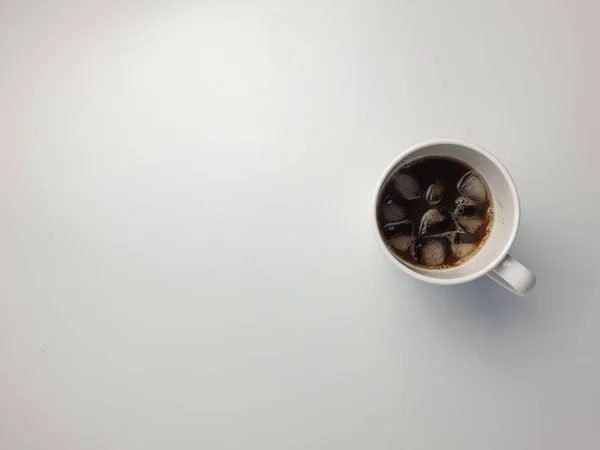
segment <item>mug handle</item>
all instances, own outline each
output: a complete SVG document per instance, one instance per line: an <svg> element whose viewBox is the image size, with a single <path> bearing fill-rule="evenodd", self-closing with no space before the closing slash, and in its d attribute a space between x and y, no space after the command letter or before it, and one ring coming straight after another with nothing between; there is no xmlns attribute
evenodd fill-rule
<svg viewBox="0 0 600 450"><path fill-rule="evenodd" d="M533 288L536 283L536 279L532 272L517 260L508 255L506 255L502 262L491 271L487 275L495 281L508 290L520 296L522 296Z"/></svg>

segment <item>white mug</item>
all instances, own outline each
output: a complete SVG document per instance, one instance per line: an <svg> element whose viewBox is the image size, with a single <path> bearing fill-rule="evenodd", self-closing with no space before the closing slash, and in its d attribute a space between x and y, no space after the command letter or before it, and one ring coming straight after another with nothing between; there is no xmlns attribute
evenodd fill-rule
<svg viewBox="0 0 600 450"><path fill-rule="evenodd" d="M520 220L520 201L514 181L508 171L496 157L481 147L471 143L453 140L440 140L422 143L411 148L399 156L387 169L378 182L371 214L377 240L384 252L399 269L415 278L427 282L440 285L454 285L468 282L486 275L513 293L523 295L534 287L536 278L525 266L508 254L517 234ZM494 211L494 222L488 239L471 259L461 265L447 269L430 269L414 266L397 258L387 247L377 223L377 206L382 188L387 180L402 166L413 161L428 156L447 156L464 162L481 175L490 189Z"/></svg>

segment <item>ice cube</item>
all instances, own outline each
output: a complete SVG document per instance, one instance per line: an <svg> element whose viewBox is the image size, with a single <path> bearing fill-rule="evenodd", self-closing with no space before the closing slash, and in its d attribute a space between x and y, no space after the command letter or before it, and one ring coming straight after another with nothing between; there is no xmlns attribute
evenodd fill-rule
<svg viewBox="0 0 600 450"><path fill-rule="evenodd" d="M466 232L471 233L476 233L484 224L486 220L476 217L468 217L460 216L456 219L459 224Z"/></svg>
<svg viewBox="0 0 600 450"><path fill-rule="evenodd" d="M412 243L414 238L412 235L400 235L390 239L389 242L391 246L400 251L404 251L408 250Z"/></svg>
<svg viewBox="0 0 600 450"><path fill-rule="evenodd" d="M420 263L430 267L438 266L444 263L447 255L447 241L440 239L425 239L421 238L417 240L413 246L413 257Z"/></svg>
<svg viewBox="0 0 600 450"><path fill-rule="evenodd" d="M437 183L431 185L425 190L424 197L428 204L435 205L439 203L442 199L442 195L444 191L444 185Z"/></svg>
<svg viewBox="0 0 600 450"><path fill-rule="evenodd" d="M450 239L452 243L458 244L469 243L477 243L480 237L480 233L469 233L461 229L461 230L454 233L453 234Z"/></svg>
<svg viewBox="0 0 600 450"><path fill-rule="evenodd" d="M384 228L386 235L390 237L388 242L391 246L400 251L406 251L410 246L414 238L413 233L414 230L413 223L409 221L402 221L399 222L387 224Z"/></svg>
<svg viewBox="0 0 600 450"><path fill-rule="evenodd" d="M405 219L407 214L405 208L394 201L391 196L386 196L383 200L380 209L382 218L384 222L399 222Z"/></svg>
<svg viewBox="0 0 600 450"><path fill-rule="evenodd" d="M471 205L465 204L459 204L455 209L454 213L455 217L474 217L485 218L487 211L487 204L475 204Z"/></svg>
<svg viewBox="0 0 600 450"><path fill-rule="evenodd" d="M413 222L405 220L404 221L389 223L384 225L383 229L386 236L395 237L400 235L404 236L408 235L413 237Z"/></svg>
<svg viewBox="0 0 600 450"><path fill-rule="evenodd" d="M488 207L487 205L481 203L477 204L465 202L461 202L456 206L454 213L455 218L459 225L468 233L475 233L484 225Z"/></svg>
<svg viewBox="0 0 600 450"><path fill-rule="evenodd" d="M452 243L451 248L453 255L457 258L462 258L466 256L475 250L477 244L471 243Z"/></svg>
<svg viewBox="0 0 600 450"><path fill-rule="evenodd" d="M472 170L463 175L460 179L457 184L458 191L462 195L470 198L477 202L484 202L487 197L487 190L485 185L481 179L477 175L476 176Z"/></svg>
<svg viewBox="0 0 600 450"><path fill-rule="evenodd" d="M438 209L433 208L426 211L422 216L419 228L419 235L424 236L437 236L457 230L456 224L452 215L448 210L442 208Z"/></svg>
<svg viewBox="0 0 600 450"><path fill-rule="evenodd" d="M405 199L410 200L420 197L421 193L421 189L418 181L412 175L405 173L400 173L395 176L394 180L395 186L397 190Z"/></svg>

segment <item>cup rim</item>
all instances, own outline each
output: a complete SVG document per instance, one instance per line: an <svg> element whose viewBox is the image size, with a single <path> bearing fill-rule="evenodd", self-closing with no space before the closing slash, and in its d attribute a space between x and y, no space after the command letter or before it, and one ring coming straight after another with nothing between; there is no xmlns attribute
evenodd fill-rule
<svg viewBox="0 0 600 450"><path fill-rule="evenodd" d="M409 148L392 161L378 181L372 205L371 217L376 237L382 249L391 261L404 272L413 277L422 281L440 285L455 285L472 281L488 273L501 263L514 243L519 227L521 211L520 206L520 200L514 180L507 169L496 156L481 146L468 141L452 139L437 139L419 143ZM379 195L384 183L391 172L399 166L400 162L421 149L437 145L456 145L469 148L481 154L495 164L505 178L511 191L515 214L512 220L512 227L510 235L502 249L486 266L475 272L460 277L443 279L436 278L419 273L398 260L386 246L378 227L377 220L377 206Z"/></svg>

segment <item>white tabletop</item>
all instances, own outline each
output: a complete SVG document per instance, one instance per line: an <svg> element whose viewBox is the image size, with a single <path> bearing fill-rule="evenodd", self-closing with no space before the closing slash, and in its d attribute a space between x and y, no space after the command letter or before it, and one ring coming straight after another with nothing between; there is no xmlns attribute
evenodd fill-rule
<svg viewBox="0 0 600 450"><path fill-rule="evenodd" d="M591 234L600 219L597 196L600 191L597 135L600 68L598 6L580 1L312 1L23 1L2 2L0 18L0 450L226 449L420 450L597 449L600 444L600 306L598 286L600 238ZM408 278L394 267L376 245L368 219L374 184L389 162L406 148L423 140L446 137L474 141L495 153L513 173L522 199L522 223L512 254L537 273L538 285L530 296L517 299L487 278L454 288L433 287Z"/></svg>

